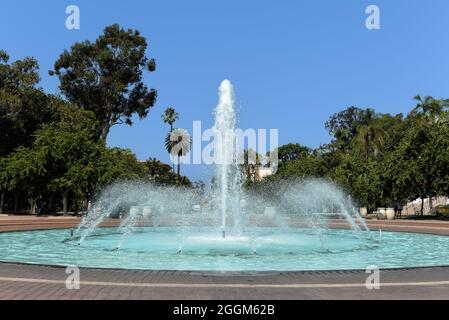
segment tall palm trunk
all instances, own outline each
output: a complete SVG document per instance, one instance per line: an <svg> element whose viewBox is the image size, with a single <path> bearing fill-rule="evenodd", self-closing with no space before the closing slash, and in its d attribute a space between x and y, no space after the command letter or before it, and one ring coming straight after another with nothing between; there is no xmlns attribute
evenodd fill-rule
<svg viewBox="0 0 449 320"><path fill-rule="evenodd" d="M426 198L422 197L421 198L422 202L421 200L421 215L425 214L424 213L424 199Z"/></svg>
<svg viewBox="0 0 449 320"><path fill-rule="evenodd" d="M178 177L180 174L180 157L178 154L178 158L177 171Z"/></svg>
<svg viewBox="0 0 449 320"><path fill-rule="evenodd" d="M173 174L175 171L175 165L173 161L172 163L172 168ZM173 132L173 125L174 124L170 123L170 132ZM179 172L178 173L179 175Z"/></svg>

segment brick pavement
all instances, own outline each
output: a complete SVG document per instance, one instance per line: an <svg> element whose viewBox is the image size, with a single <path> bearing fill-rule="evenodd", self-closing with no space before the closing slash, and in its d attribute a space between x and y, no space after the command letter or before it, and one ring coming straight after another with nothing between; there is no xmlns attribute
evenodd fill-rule
<svg viewBox="0 0 449 320"><path fill-rule="evenodd" d="M60 267L40 266L0 263L0 299L151 299L181 299L185 300L206 299L248 299L265 300L290 299L449 299L449 267L443 267L391 270L383 270L380 275L381 285L380 290L368 290L365 286L366 274L362 271L290 272L240 273L160 271L113 270L81 268L80 273L80 290L68 290L65 285L65 269Z"/></svg>

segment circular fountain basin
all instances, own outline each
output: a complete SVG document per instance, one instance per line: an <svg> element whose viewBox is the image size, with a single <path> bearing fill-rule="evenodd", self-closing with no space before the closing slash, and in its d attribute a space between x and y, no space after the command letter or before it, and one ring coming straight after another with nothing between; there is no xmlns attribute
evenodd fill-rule
<svg viewBox="0 0 449 320"><path fill-rule="evenodd" d="M245 229L244 236L231 235L223 240L216 228L203 228L185 229L162 227L136 228L135 232L122 239L116 228L100 228L78 246L78 239L66 240L70 233L68 229L0 233L0 261L64 266L71 265L82 267L158 270L237 271L286 271L364 269L371 264L382 268L392 268L449 265L449 237L411 233L383 232L380 243L378 232L366 232L362 240L352 230L325 230L294 228L253 228ZM117 249L119 242L122 246Z"/></svg>

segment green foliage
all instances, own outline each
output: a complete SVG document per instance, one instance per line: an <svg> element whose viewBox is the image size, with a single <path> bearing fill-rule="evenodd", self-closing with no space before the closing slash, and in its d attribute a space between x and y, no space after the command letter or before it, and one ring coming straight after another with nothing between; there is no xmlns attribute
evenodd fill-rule
<svg viewBox="0 0 449 320"><path fill-rule="evenodd" d="M155 90L148 88L142 81L145 71L155 71L155 61L146 57L147 41L135 30L124 30L116 24L105 28L104 33L94 42L76 43L60 56L50 74L59 76L61 91L69 102L56 95L46 94L39 86L39 66L35 58L29 57L9 63L9 55L0 49L0 190L3 200L5 192L15 196L16 202L18 193L23 200L64 195L66 201L69 194L80 196L85 202L104 186L118 180L152 178L156 183L192 186L187 178L167 171L166 166L156 174L149 175L147 169L130 150L106 147L105 140L111 126L122 123L132 125L132 116L136 114L141 118L145 117L155 102L157 94ZM178 116L174 109L168 120L171 126Z"/></svg>
<svg viewBox="0 0 449 320"><path fill-rule="evenodd" d="M9 58L5 51L0 51L0 157L6 156L19 146L30 146L33 141L33 135L36 130L42 127L43 124L57 120L58 116L53 104L49 103L49 98L41 89L35 88L39 80L38 69L38 64L36 60L29 57L22 60L18 60L9 64Z"/></svg>
<svg viewBox="0 0 449 320"><path fill-rule="evenodd" d="M431 122L435 121L448 109L449 105L449 100L438 100L430 96L425 96L423 99L419 94L413 98L417 103L416 107L411 111L410 116L422 121Z"/></svg>
<svg viewBox="0 0 449 320"><path fill-rule="evenodd" d="M92 140L96 127L93 115L89 112L75 109L75 112L66 110L61 121L45 125L35 133L35 139L30 148L20 147L12 154L4 160L5 172L8 190L19 189L29 190L34 195L40 190L59 190L64 189L79 190L79 188L87 189L88 180L96 179L92 174L95 161L98 157L101 146Z"/></svg>
<svg viewBox="0 0 449 320"><path fill-rule="evenodd" d="M144 167L140 164L133 153L128 149L113 148L111 149L104 149L102 156L102 165L103 167L97 180L99 186L103 186L111 183L115 181L120 180L136 179L142 177L145 171Z"/></svg>
<svg viewBox="0 0 449 320"><path fill-rule="evenodd" d="M330 135L334 137L334 143L338 148L343 149L348 146L357 134L357 130L358 126L364 122L365 114L365 110L352 106L339 113L333 114L325 124L325 127L328 131Z"/></svg>
<svg viewBox="0 0 449 320"><path fill-rule="evenodd" d="M49 71L50 75L57 75L60 81L60 88L63 94L74 104L94 113L100 125L100 129L96 135L105 141L112 125L124 123L132 126L132 115L136 114L141 118L145 118L156 100L157 92L153 89L149 89L142 81L144 71L155 71L155 61L145 56L148 45L145 38L140 35L139 31L130 29L126 30L115 24L105 28L103 34L94 42L86 41L74 44L69 51L65 50L55 63L54 70Z"/></svg>
<svg viewBox="0 0 449 320"><path fill-rule="evenodd" d="M125 30L116 24L106 28L95 42L86 41L76 44L61 54L50 74L58 76L61 90L68 102L58 96L46 94L39 86L39 64L30 56L10 63L7 52L0 50L0 189L1 193L22 194L33 200L44 194L69 194L82 195L83 199L91 198L104 186L118 180L139 179L161 185L176 185L192 187L192 183L185 177L173 172L169 166L153 158L141 163L130 150L106 147L105 142L111 126L122 123L132 125L132 116L146 117L158 94L143 83L144 74L155 70L155 61L146 57L147 41L135 30ZM325 126L332 138L331 142L313 150L299 144L289 143L278 148L279 166L277 173L260 181L254 177L264 157L250 150L245 153L245 161L241 168L247 177L246 186L250 192L255 192L269 199L284 180L301 179L312 177L332 180L344 188L360 206L374 207L392 202L449 194L449 100L416 95L416 105L407 116L376 113L372 108L350 107L331 116ZM166 150L179 158L190 150L190 137L185 130L172 128L180 115L170 106L161 117L171 128L165 140ZM200 183L193 186L201 193L205 186Z"/></svg>
<svg viewBox="0 0 449 320"><path fill-rule="evenodd" d="M67 106L61 108L61 121L48 124L36 132L34 142L29 148L21 147L9 156L0 160L1 171L0 178L0 185L4 191L22 190L34 199L44 193L55 193L67 191L90 198L104 186L118 180L139 179L145 179L147 172L145 165L141 164L130 150L116 148L108 149L103 142L95 139L98 127L98 123L92 112ZM157 183L186 185L190 187L190 181L184 177L179 176L170 172L157 178Z"/></svg>
<svg viewBox="0 0 449 320"><path fill-rule="evenodd" d="M1 160L2 172L0 176L0 185L2 186L2 190L11 191L15 191L19 190L28 192L31 194L35 194L41 188L45 188L45 181L46 174L45 161L41 152L37 153L25 147L19 147L15 153Z"/></svg>
<svg viewBox="0 0 449 320"><path fill-rule="evenodd" d="M384 163L386 175L389 179L390 187L392 195L397 198L404 197L411 199L422 198L439 195L449 195L449 128L447 123L443 122L434 123L418 122L408 131L394 152L389 155Z"/></svg>
<svg viewBox="0 0 449 320"><path fill-rule="evenodd" d="M288 143L290 144L283 145L278 148L277 153L278 151L279 166L281 166L288 161L290 161L303 157L307 157L310 151L310 149L297 143Z"/></svg>
<svg viewBox="0 0 449 320"><path fill-rule="evenodd" d="M401 202L440 195L449 195L449 118L447 108L447 100L436 100L430 97L421 98L417 95L418 105L405 119L402 114L395 115L375 113L374 110L351 107L339 113L333 114L326 123L326 127L333 138L331 142L312 151L297 152L302 156L290 156L291 151L300 146L290 144L279 147L279 159L281 164L277 173L261 182L250 185L251 189L261 191L260 186L275 185L279 181L294 178L321 178L330 179L344 188L359 205L368 207L385 206L393 202Z"/></svg>
<svg viewBox="0 0 449 320"><path fill-rule="evenodd" d="M144 172L143 173L143 180L151 182L157 185L176 185L188 187L192 187L192 184L188 178L172 172L170 165L163 163L155 158L151 158L143 163Z"/></svg>

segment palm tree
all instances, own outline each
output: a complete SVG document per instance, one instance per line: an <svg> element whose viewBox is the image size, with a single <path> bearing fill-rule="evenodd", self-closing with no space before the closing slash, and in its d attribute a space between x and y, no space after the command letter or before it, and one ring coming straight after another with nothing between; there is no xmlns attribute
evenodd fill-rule
<svg viewBox="0 0 449 320"><path fill-rule="evenodd" d="M165 139L165 146L168 153L174 157L177 156L178 160L177 174L180 175L180 158L188 154L190 150L191 140L190 135L187 130L179 128L171 130L167 135Z"/></svg>
<svg viewBox="0 0 449 320"><path fill-rule="evenodd" d="M436 120L441 116L443 112L448 106L448 100L439 100L435 99L431 96L425 96L424 99L419 95L418 95L413 98L418 102L416 106L412 111L411 114L418 117L422 115L424 118L432 122Z"/></svg>
<svg viewBox="0 0 449 320"><path fill-rule="evenodd" d="M170 132L174 131L173 130L173 124L179 119L179 115L175 110L173 107L168 107L164 112L162 115L163 122L169 124L170 126Z"/></svg>
<svg viewBox="0 0 449 320"><path fill-rule="evenodd" d="M173 107L167 107L162 115L163 122L169 124L170 126L170 130L169 135L173 130L173 125L179 118L179 113L177 113ZM174 164L173 162L172 167L173 173L174 171Z"/></svg>

